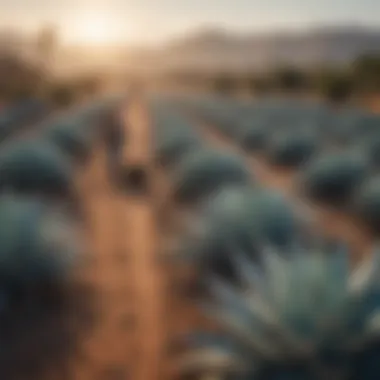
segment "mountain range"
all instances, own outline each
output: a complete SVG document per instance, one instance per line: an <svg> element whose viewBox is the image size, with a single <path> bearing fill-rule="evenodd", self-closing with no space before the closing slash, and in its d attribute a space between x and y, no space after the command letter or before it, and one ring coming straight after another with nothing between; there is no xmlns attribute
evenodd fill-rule
<svg viewBox="0 0 380 380"><path fill-rule="evenodd" d="M234 33L222 29L214 28L203 29L188 35L183 36L155 48L137 49L130 49L126 55L128 66L151 72L170 70L221 70L236 71L267 68L272 65L281 64L296 65L302 67L323 64L347 64L360 55L370 53L380 53L380 29L352 26L343 27L323 27L301 31L278 31L270 33Z"/></svg>

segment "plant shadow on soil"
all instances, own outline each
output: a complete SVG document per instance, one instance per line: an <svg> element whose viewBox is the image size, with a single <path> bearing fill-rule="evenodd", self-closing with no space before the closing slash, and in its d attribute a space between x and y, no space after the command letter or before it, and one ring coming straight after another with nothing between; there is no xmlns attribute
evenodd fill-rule
<svg viewBox="0 0 380 380"><path fill-rule="evenodd" d="M80 343L95 323L95 311L94 294L92 288L83 284L78 284L62 291L48 291L38 295L39 302L23 302L14 307L7 315L3 315L0 321L0 371L2 379L13 380L27 379L32 380L41 380L49 378L66 380L71 378L70 373L70 366L74 357L81 357Z"/></svg>

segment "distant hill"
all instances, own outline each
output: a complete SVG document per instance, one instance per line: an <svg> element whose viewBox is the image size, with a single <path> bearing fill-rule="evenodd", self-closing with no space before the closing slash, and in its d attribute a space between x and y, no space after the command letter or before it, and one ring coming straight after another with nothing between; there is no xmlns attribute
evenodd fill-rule
<svg viewBox="0 0 380 380"><path fill-rule="evenodd" d="M219 29L213 29L201 30L193 34L181 37L156 49L150 49L130 51L127 58L130 65L148 71L158 71L176 69L223 70L244 70L254 68L258 69L265 68L276 63L293 64L303 67L322 63L341 64L348 63L361 54L372 52L380 52L380 29L371 29L362 27L349 26L345 27L336 27L322 28L301 32L278 31L273 33L249 34L236 34Z"/></svg>

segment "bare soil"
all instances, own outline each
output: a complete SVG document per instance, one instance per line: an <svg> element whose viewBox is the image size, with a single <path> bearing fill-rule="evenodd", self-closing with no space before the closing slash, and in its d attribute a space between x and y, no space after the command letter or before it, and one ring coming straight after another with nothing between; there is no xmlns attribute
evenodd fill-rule
<svg viewBox="0 0 380 380"><path fill-rule="evenodd" d="M26 368L11 372L6 380L169 380L178 378L176 365L185 347L181 344L181 337L198 328L214 326L199 314L193 298L181 284L182 268L170 259L168 252L177 235L176 210L170 198L170 185L165 173L151 162L148 166L149 187L147 195L135 195L126 193L111 182L108 167L105 142L99 141L87 166L78 172L77 185L86 215L86 238L88 249L85 262L76 275L80 287L76 288L69 311L64 313L58 307L49 319L40 322L23 350L16 351L18 358L8 368ZM259 182L266 186L280 190L291 199L299 202L294 186L295 173L272 167L261 158L249 156L210 127L199 124L199 131L211 144L243 154ZM366 256L371 243L371 236L348 215L306 204L321 229L326 233L341 237L350 243L355 251L354 257ZM138 109L127 122L147 127L149 122L142 109ZM34 368L37 354L46 359L40 362L45 371L38 371ZM29 356L34 349L36 355ZM36 350L42 345L44 350Z"/></svg>

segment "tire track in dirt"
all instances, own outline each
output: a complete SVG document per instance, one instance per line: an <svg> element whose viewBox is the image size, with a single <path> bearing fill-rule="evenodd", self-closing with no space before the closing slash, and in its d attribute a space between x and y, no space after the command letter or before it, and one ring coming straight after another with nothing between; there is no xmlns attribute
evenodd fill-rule
<svg viewBox="0 0 380 380"><path fill-rule="evenodd" d="M159 238L157 228L157 214L156 209L157 189L151 157L152 152L150 123L142 104L136 103L130 107L130 111L126 116L125 122L127 137L127 148L132 148L124 154L127 160L133 157L132 165L137 165L134 159L141 160L147 179L147 191L144 195L126 195L126 211L129 221L128 225L129 245L131 253L131 267L134 278L136 301L136 309L137 323L136 328L137 356L134 365L133 380L162 379L162 364L165 345L165 334L163 328L163 315L164 295L163 280L158 258L158 246ZM128 160L124 163L128 166Z"/></svg>
<svg viewBox="0 0 380 380"><path fill-rule="evenodd" d="M128 216L125 211L125 201L122 195L115 191L110 184L107 171L107 161L105 144L99 144L95 151L92 161L84 173L79 173L79 187L85 210L88 223L88 236L89 250L87 264L83 271L82 275L94 290L95 295L96 311L94 328L92 332L82 343L82 354L74 361L71 379L80 380L123 380L134 378L131 373L132 365L135 355L135 342L133 334L133 330L135 319L135 300L129 263L130 259L130 253L126 244L129 235L128 230Z"/></svg>

